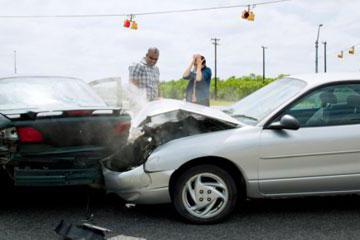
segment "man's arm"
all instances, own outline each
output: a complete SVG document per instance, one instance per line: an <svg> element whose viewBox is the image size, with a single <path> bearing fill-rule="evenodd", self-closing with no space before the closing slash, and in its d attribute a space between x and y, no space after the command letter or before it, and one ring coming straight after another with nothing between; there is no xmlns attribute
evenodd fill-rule
<svg viewBox="0 0 360 240"><path fill-rule="evenodd" d="M202 74L202 65L203 61L200 56L196 58L196 67L197 65L196 72L196 81L201 81L203 77Z"/></svg>
<svg viewBox="0 0 360 240"><path fill-rule="evenodd" d="M157 85L158 85L158 98L161 98L160 85L160 72L158 69L159 73L159 77Z"/></svg>
<svg viewBox="0 0 360 240"><path fill-rule="evenodd" d="M194 64L195 60L195 56L193 56L193 58L190 64L185 70L183 74L183 78L186 79L190 76L191 70Z"/></svg>

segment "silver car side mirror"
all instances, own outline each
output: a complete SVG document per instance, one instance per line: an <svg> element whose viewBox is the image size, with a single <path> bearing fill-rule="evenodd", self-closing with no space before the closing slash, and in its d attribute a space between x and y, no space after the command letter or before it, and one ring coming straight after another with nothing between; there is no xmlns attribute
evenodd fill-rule
<svg viewBox="0 0 360 240"><path fill-rule="evenodd" d="M270 124L267 128L268 129L276 129L280 130L284 129L293 130L298 130L300 126L300 125L297 119L292 116L287 114L287 115L282 116L279 122L274 122Z"/></svg>

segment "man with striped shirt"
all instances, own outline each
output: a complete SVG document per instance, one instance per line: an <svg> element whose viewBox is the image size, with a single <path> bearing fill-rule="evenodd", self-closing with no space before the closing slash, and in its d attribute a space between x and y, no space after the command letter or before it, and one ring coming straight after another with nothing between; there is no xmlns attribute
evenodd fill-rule
<svg viewBox="0 0 360 240"><path fill-rule="evenodd" d="M129 79L131 83L132 83L140 89L145 91L146 93L147 100L152 101L158 99L160 94L159 88L160 84L159 79L160 74L159 69L156 65L159 57L159 50L156 48L149 48L146 55L140 62L133 65L129 67Z"/></svg>

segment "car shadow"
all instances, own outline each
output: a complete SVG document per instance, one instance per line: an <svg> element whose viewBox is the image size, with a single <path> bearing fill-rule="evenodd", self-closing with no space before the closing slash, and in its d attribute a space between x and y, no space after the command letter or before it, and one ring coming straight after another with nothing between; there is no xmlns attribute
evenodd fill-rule
<svg viewBox="0 0 360 240"><path fill-rule="evenodd" d="M128 204L120 198L113 194L109 195L102 189L95 189L87 187L25 187L19 188L11 187L3 188L0 200L0 208L6 208L8 212L12 210L31 209L35 211L55 209L61 212L61 208L67 209L69 208L80 209L84 217L91 212L111 211L114 215L118 214L126 218L135 218L150 219L153 221L172 221L183 222L171 204L145 205L138 205ZM332 212L359 211L360 195L346 195L341 196L305 197L285 199L251 199L240 203L228 221L232 221L252 217L265 217L281 215L306 214L328 214Z"/></svg>

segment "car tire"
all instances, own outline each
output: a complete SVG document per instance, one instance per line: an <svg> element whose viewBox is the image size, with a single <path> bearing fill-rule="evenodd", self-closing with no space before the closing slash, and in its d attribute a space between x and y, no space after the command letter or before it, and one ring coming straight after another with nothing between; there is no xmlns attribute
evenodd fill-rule
<svg viewBox="0 0 360 240"><path fill-rule="evenodd" d="M180 175L175 184L172 201L175 208L178 213L183 219L196 224L210 224L220 222L229 216L235 208L238 197L238 191L233 177L226 170L214 165L199 165L188 169Z"/></svg>

